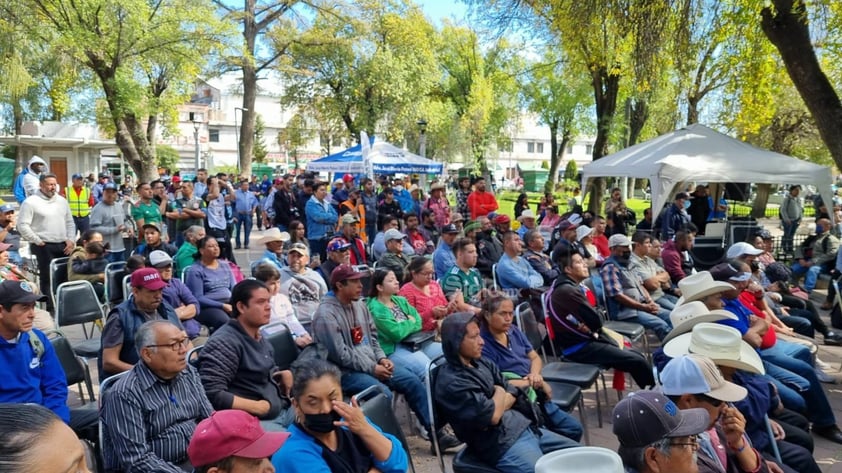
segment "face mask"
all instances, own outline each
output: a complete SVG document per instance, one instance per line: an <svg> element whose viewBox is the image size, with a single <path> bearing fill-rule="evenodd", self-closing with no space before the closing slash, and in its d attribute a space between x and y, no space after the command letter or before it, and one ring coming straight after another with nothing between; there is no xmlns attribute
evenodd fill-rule
<svg viewBox="0 0 842 473"><path fill-rule="evenodd" d="M755 272L759 270L760 269L758 261L752 261L749 265L752 272Z"/></svg>
<svg viewBox="0 0 842 473"><path fill-rule="evenodd" d="M631 253L630 251L628 252L624 252L620 254L617 258L621 263L626 263L630 261L630 257Z"/></svg>
<svg viewBox="0 0 842 473"><path fill-rule="evenodd" d="M816 226L816 228L815 233L818 235L824 233L824 227L819 225L820 226Z"/></svg>
<svg viewBox="0 0 842 473"><path fill-rule="evenodd" d="M334 424L335 421L339 421L341 418L339 414L332 410L330 413L322 414L304 414L303 426L314 432L321 433L329 433L337 428Z"/></svg>
<svg viewBox="0 0 842 473"><path fill-rule="evenodd" d="M685 200L683 206L685 210L690 208L691 202L688 200Z"/></svg>

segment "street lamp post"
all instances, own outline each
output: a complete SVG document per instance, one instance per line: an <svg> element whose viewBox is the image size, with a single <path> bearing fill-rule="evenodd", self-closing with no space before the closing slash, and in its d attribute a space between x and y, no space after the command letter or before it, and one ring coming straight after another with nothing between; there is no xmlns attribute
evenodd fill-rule
<svg viewBox="0 0 842 473"><path fill-rule="evenodd" d="M240 143L240 134L237 123L237 111L240 110L241 119L244 112L248 112L250 110L247 108L235 107L234 119L235 131L237 146L237 159L236 161L237 173L239 176L240 170L240 160L241 156Z"/></svg>
<svg viewBox="0 0 842 473"><path fill-rule="evenodd" d="M423 119L420 119L416 122L420 130L419 153L422 157L426 158L426 133L427 121Z"/></svg>
<svg viewBox="0 0 842 473"><path fill-rule="evenodd" d="M199 121L193 121L194 135L194 143L195 147L194 151L195 161L195 169L197 173L201 167L201 163L199 141L199 132L201 124Z"/></svg>

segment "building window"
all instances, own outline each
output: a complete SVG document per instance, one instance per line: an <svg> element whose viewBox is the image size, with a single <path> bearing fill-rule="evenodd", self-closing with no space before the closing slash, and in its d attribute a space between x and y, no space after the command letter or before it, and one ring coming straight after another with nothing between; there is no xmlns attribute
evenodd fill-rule
<svg viewBox="0 0 842 473"><path fill-rule="evenodd" d="M535 151L535 143L533 142L527 142L527 152L530 153L534 153Z"/></svg>
<svg viewBox="0 0 842 473"><path fill-rule="evenodd" d="M209 139L208 137L209 142L218 142L220 141L219 134L219 130L217 129L209 129L208 131L209 135Z"/></svg>
<svg viewBox="0 0 842 473"><path fill-rule="evenodd" d="M538 142L537 145L537 153L542 154L544 151L544 143L542 142Z"/></svg>
<svg viewBox="0 0 842 473"><path fill-rule="evenodd" d="M586 154L588 155L592 155L593 153L593 145L589 145L591 144L587 145L586 146Z"/></svg>
<svg viewBox="0 0 842 473"><path fill-rule="evenodd" d="M568 145L566 151L567 154L573 154L573 145Z"/></svg>

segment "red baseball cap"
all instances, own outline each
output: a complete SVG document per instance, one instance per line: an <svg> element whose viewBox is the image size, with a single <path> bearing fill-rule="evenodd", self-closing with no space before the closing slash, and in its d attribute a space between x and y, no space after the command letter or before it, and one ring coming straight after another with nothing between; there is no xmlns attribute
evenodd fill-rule
<svg viewBox="0 0 842 473"><path fill-rule="evenodd" d="M232 456L253 459L269 458L282 447L291 434L287 432L267 432L263 430L258 419L245 411L232 409L216 411L208 418L201 421L196 427L187 449L187 453L192 466L199 467L210 465Z"/></svg>
<svg viewBox="0 0 842 473"><path fill-rule="evenodd" d="M131 274L131 286L137 288L142 287L154 291L163 289L167 284L162 280L158 271L154 268L142 268L135 271Z"/></svg>

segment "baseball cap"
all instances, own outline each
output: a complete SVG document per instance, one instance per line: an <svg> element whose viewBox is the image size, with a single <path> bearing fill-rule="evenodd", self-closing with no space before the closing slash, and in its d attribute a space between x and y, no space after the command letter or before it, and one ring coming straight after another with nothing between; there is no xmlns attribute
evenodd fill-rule
<svg viewBox="0 0 842 473"><path fill-rule="evenodd" d="M331 286L335 286L336 282L337 283L342 281L365 278L368 274L357 269L353 266L348 264L339 264L332 272L330 278Z"/></svg>
<svg viewBox="0 0 842 473"><path fill-rule="evenodd" d="M457 212L456 212L452 215L451 220L451 222L463 221L464 219L463 215L461 213Z"/></svg>
<svg viewBox="0 0 842 473"><path fill-rule="evenodd" d="M751 255L756 256L764 252L762 250L758 249L746 242L739 242L730 246L727 251L726 256L729 259L736 258L742 255Z"/></svg>
<svg viewBox="0 0 842 473"><path fill-rule="evenodd" d="M344 250L350 248L352 245L347 241L343 238L339 237L338 238L334 238L328 243L327 248L327 252L335 252Z"/></svg>
<svg viewBox="0 0 842 473"><path fill-rule="evenodd" d="M631 394L617 404L612 413L614 418L613 432L617 437L621 445L628 447L645 447L664 438L671 438L695 435L707 430L710 420L707 410L702 408L696 408L681 410L663 393L655 391L641 391Z"/></svg>
<svg viewBox="0 0 842 473"><path fill-rule="evenodd" d="M0 205L0 213L2 213L13 212L15 209L13 205L9 203L5 203L5 204Z"/></svg>
<svg viewBox="0 0 842 473"><path fill-rule="evenodd" d="M300 254L301 255L305 256L309 256L309 251L308 247L303 243L297 242L293 244L292 244L288 251L288 253L295 252Z"/></svg>
<svg viewBox="0 0 842 473"><path fill-rule="evenodd" d="M359 219L352 214L348 213L344 215L343 215L341 219L341 224L343 225L357 223L359 222Z"/></svg>
<svg viewBox="0 0 842 473"><path fill-rule="evenodd" d="M496 215L498 216L494 217L493 223L498 225L510 223L511 219L506 215Z"/></svg>
<svg viewBox="0 0 842 473"><path fill-rule="evenodd" d="M443 234L455 234L459 233L459 229L455 225L451 223L451 224L444 225L441 230L442 235Z"/></svg>
<svg viewBox="0 0 842 473"><path fill-rule="evenodd" d="M614 234L609 238L608 243L609 248L619 247L630 247L632 244L631 240L625 235L621 234Z"/></svg>
<svg viewBox="0 0 842 473"><path fill-rule="evenodd" d="M345 182L353 182L354 180L354 176L350 174L345 174L342 179Z"/></svg>
<svg viewBox="0 0 842 473"><path fill-rule="evenodd" d="M146 223L141 227L145 230L147 228L151 228L161 233L161 228L159 224L155 223Z"/></svg>
<svg viewBox="0 0 842 473"><path fill-rule="evenodd" d="M558 224L557 228L561 231L574 230L577 226L577 224L572 222L570 219L564 219Z"/></svg>
<svg viewBox="0 0 842 473"><path fill-rule="evenodd" d="M713 360L706 356L695 354L685 354L672 359L663 369L660 376L663 391L665 395L703 394L715 399L727 402L736 402L745 398L747 394L747 389L725 380Z"/></svg>
<svg viewBox="0 0 842 473"><path fill-rule="evenodd" d="M765 273L771 284L772 283L784 281L789 281L791 274L791 269L783 263L775 262L766 267ZM3 207L0 207L0 211L2 211Z"/></svg>
<svg viewBox="0 0 842 473"><path fill-rule="evenodd" d="M113 190L117 191L118 190L118 186L114 183L112 182L108 182L103 186L103 190Z"/></svg>
<svg viewBox="0 0 842 473"><path fill-rule="evenodd" d="M79 173L75 173L71 176L72 178L73 179L83 179L83 176Z"/></svg>
<svg viewBox="0 0 842 473"><path fill-rule="evenodd" d="M593 229L586 225L584 225L577 228L576 229L576 240L581 242L583 238L587 237L593 233Z"/></svg>
<svg viewBox="0 0 842 473"><path fill-rule="evenodd" d="M273 184L276 185L280 184L284 182L284 179L279 178L275 178L277 179L274 179Z"/></svg>
<svg viewBox="0 0 842 473"><path fill-rule="evenodd" d="M20 303L42 302L47 300L46 295L36 293L33 285L26 281L17 281L7 280L0 283L0 305L7 306Z"/></svg>
<svg viewBox="0 0 842 473"><path fill-rule="evenodd" d="M173 260L167 253L161 250L155 250L150 253L149 258L150 265L154 267L163 267L171 265Z"/></svg>
<svg viewBox="0 0 842 473"><path fill-rule="evenodd" d="M258 419L250 414L241 410L232 409L216 411L209 417L199 422L195 429L187 449L187 453L191 464L195 467L210 465L232 456L253 459L269 458L276 453L290 436L290 432L267 432L262 428Z"/></svg>
<svg viewBox="0 0 842 473"><path fill-rule="evenodd" d="M384 241L389 242L387 241L394 240L401 240L405 238L405 235L398 230L393 228L388 230L384 233Z"/></svg>
<svg viewBox="0 0 842 473"><path fill-rule="evenodd" d="M749 280L752 275L748 272L742 272L729 263L726 262L718 264L710 269L709 271L714 280L721 281L733 281L740 282Z"/></svg>
<svg viewBox="0 0 842 473"><path fill-rule="evenodd" d="M99 176L99 178L107 178L110 176L106 173L100 173Z"/></svg>
<svg viewBox="0 0 842 473"><path fill-rule="evenodd" d="M0 243L0 253L6 251L12 247L12 245L5 243Z"/></svg>
<svg viewBox="0 0 842 473"><path fill-rule="evenodd" d="M154 291L160 290L166 287L166 283L162 280L158 271L154 268L142 268L135 271L131 274L131 286L135 288L143 288Z"/></svg>

